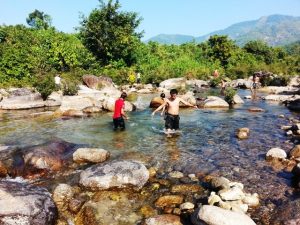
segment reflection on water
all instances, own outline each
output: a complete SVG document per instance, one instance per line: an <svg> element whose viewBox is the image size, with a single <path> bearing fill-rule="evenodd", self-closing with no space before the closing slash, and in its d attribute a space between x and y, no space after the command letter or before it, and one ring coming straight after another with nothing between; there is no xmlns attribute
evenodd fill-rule
<svg viewBox="0 0 300 225"><path fill-rule="evenodd" d="M263 196L269 194L271 188L276 184L279 189L288 188L286 178L277 176L277 172L272 170L264 159L265 154L271 147L280 147L287 150L284 142L286 138L284 132L280 129L280 125L286 125L287 121L278 117L281 113L288 117L292 115L284 106L257 100L245 100L245 104L228 110L188 109L181 109L180 116L180 123L181 133L170 138L158 131L162 130L164 126L164 119L158 114L152 119L151 114L151 109L145 108L153 95L138 96L139 110L129 113L130 120L126 121L126 132L114 132L112 128L112 113L104 113L93 117L83 118L44 120L23 117L30 112L19 111L1 112L0 117L0 145L18 145L23 146L43 143L54 137L58 137L70 142L108 149L112 153L112 157L129 152L136 152L153 156L153 165L176 169L189 173L213 173L226 176L230 179L243 182L250 192L258 192ZM236 129L247 126L250 130L250 139L238 140L235 136ZM253 106L263 108L265 112L255 113L249 112L248 108ZM283 194L273 190L274 198L280 198ZM242 91L240 96L249 95L249 92Z"/></svg>

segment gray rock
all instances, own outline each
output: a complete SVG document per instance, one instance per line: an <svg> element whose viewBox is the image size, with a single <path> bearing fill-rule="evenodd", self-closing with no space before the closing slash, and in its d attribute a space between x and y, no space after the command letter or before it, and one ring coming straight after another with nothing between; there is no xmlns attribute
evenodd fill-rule
<svg viewBox="0 0 300 225"><path fill-rule="evenodd" d="M1 195L0 202L0 224L9 225L13 224L16 225L39 225L43 224L50 225L55 224L57 216L57 210L49 192L46 189L23 183L2 180L0 183L0 191Z"/></svg>
<svg viewBox="0 0 300 225"><path fill-rule="evenodd" d="M113 188L118 188L133 187L138 189L142 188L149 178L149 172L145 166L141 163L136 161L128 161L124 160L122 161L113 161L105 164L95 165L87 169L80 174L80 184L85 187L94 190L101 190Z"/></svg>

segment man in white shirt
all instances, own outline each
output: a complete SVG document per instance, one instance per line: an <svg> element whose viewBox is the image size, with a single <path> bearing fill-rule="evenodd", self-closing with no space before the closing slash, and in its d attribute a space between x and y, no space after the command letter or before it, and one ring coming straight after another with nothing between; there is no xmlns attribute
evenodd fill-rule
<svg viewBox="0 0 300 225"><path fill-rule="evenodd" d="M61 87L61 78L59 74L57 74L54 79L56 87L59 88Z"/></svg>

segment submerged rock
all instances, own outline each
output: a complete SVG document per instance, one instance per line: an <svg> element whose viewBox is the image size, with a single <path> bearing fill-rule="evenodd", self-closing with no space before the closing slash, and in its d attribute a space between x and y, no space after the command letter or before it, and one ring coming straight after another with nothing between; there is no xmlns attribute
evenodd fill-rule
<svg viewBox="0 0 300 225"><path fill-rule="evenodd" d="M14 161L12 171L10 171L11 175L16 176L20 176L29 178L34 177L45 175L49 172L57 171L61 170L65 166L67 166L67 162L71 161L74 150L75 144L70 143L64 141L60 139L56 139L48 142L44 144L28 147L19 151L13 155Z"/></svg>
<svg viewBox="0 0 300 225"><path fill-rule="evenodd" d="M163 196L157 199L156 203L155 201L155 206L159 208L167 207L171 207L173 206L182 204L184 199L183 200L183 196L177 195L166 195L164 196Z"/></svg>
<svg viewBox="0 0 300 225"><path fill-rule="evenodd" d="M271 224L276 224L293 225L300 224L300 202L298 198L297 200L284 202L281 206L275 209L271 216L270 223Z"/></svg>
<svg viewBox="0 0 300 225"><path fill-rule="evenodd" d="M239 139L247 139L249 137L250 129L245 127L243 128L239 128L236 135Z"/></svg>
<svg viewBox="0 0 300 225"><path fill-rule="evenodd" d="M143 225L182 225L182 223L180 221L180 217L179 217L175 215L165 214L161 215L160 215L146 219Z"/></svg>
<svg viewBox="0 0 300 225"><path fill-rule="evenodd" d="M71 186L67 184L59 184L55 189L53 195L53 199L57 206L60 210L66 210L68 206L69 201L70 201L74 194L74 192Z"/></svg>
<svg viewBox="0 0 300 225"><path fill-rule="evenodd" d="M91 200L85 203L82 207L80 211L75 218L75 225L105 225L138 224L142 220L142 216L138 214L138 210L141 206L141 202L139 200L139 193L131 193L111 191L102 191L97 193Z"/></svg>
<svg viewBox="0 0 300 225"><path fill-rule="evenodd" d="M12 182L14 181L0 180L0 224L19 224L42 225L40 224L54 225L57 217L57 210L49 192L45 188L38 187L24 183Z"/></svg>

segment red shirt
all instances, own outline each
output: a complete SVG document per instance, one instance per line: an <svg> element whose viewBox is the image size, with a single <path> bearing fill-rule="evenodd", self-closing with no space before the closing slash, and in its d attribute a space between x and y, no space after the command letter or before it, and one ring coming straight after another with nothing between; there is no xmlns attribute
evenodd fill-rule
<svg viewBox="0 0 300 225"><path fill-rule="evenodd" d="M115 106L113 118L114 119L118 118L122 116L121 113L123 107L124 109L125 104L124 103L124 99L120 98L119 99L115 101Z"/></svg>

